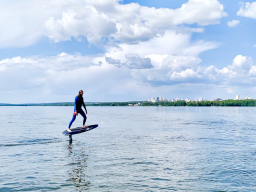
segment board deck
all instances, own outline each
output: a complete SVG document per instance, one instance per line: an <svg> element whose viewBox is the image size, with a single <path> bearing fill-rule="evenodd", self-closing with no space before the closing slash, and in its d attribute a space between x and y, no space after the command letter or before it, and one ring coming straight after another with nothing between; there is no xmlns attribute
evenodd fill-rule
<svg viewBox="0 0 256 192"><path fill-rule="evenodd" d="M71 132L69 132L66 130L61 133L66 136L70 136L72 135L81 133L89 131L98 127L98 124L93 124L95 125L89 125L84 128L83 127L79 127L71 129Z"/></svg>

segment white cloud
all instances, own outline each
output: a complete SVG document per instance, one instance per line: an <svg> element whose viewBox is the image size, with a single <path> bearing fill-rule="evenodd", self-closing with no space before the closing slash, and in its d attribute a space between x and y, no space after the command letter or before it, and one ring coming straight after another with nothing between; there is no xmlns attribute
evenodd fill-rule
<svg viewBox="0 0 256 192"><path fill-rule="evenodd" d="M177 81L179 81L189 79L191 82L191 79L196 78L201 78L201 76L196 73L198 72L196 72L191 69L186 69L185 71L177 72L176 71L172 73L169 73L170 77L170 80Z"/></svg>
<svg viewBox="0 0 256 192"><path fill-rule="evenodd" d="M201 61L199 58L187 57L176 57L177 65L181 67L177 67L173 65L170 59L166 61L166 56L159 56L152 59L152 63L154 66L154 68L133 72L134 77L143 81L149 83L153 85L170 85L174 84L187 83L195 84L194 83L210 84L231 85L243 84L250 85L256 83L256 68L253 64L252 58L245 56L239 55L235 57L232 65L229 65L221 69L219 69L214 66L202 67L199 65ZM168 64L164 63L167 61Z"/></svg>
<svg viewBox="0 0 256 192"><path fill-rule="evenodd" d="M160 55L150 54L152 55L147 55L147 57L151 58L152 63L156 69L162 69L167 70L165 69L172 70L177 70L189 68L192 68L200 63L201 63L201 59L191 56L177 56L171 55L171 56L166 54L164 55Z"/></svg>
<svg viewBox="0 0 256 192"><path fill-rule="evenodd" d="M16 2L3 0L0 10L0 17L5 19L1 19L0 24L0 48L9 47L16 47L29 46L34 44L41 38L45 36L55 42L65 41L70 40L72 37L80 40L86 37L90 43L100 46L105 43L106 39L117 41L130 44L137 44L141 42L150 40L163 35L167 29L177 28L177 25L188 24L209 25L219 23L220 19L228 14L224 13L223 5L216 0L190 0L177 9L159 8L160 9L151 8L134 3L121 5L117 0L94 1L88 0L76 0L70 1L64 0L27 0ZM204 32L203 28L191 28L189 32Z"/></svg>
<svg viewBox="0 0 256 192"><path fill-rule="evenodd" d="M14 67L22 69L24 68L48 70L63 71L70 70L99 64L93 61L94 57L90 56L70 55L65 53L61 53L60 55L43 58L39 58L35 57L28 58L14 57L10 59L5 59L0 61L0 67L1 67L3 71L9 69L7 70L11 70L13 66Z"/></svg>
<svg viewBox="0 0 256 192"><path fill-rule="evenodd" d="M84 89L87 95L92 100L97 97L103 100L117 97L119 96L121 100L122 97L131 92L131 82L134 85L140 83L133 80L131 75L125 68L118 68L112 65L106 64L104 63L100 65L93 62L93 58L81 56L68 55L68 54L62 54L54 57L40 58L15 58L2 60L0 63L0 68L4 68L0 72L0 85L1 87L0 96L8 92L19 92L22 94L30 95L31 102L38 102L38 96L40 101L45 102L50 99L55 95L65 95L72 92L76 94L77 90ZM35 98L31 95L38 95ZM102 93L99 95L98 89ZM26 102L26 98L22 101Z"/></svg>
<svg viewBox="0 0 256 192"><path fill-rule="evenodd" d="M49 10L46 10L44 1L38 0L40 1L9 1L1 1L2 6L0 8L0 18L2 18L0 21L0 48L9 47L20 47L29 46L34 44L43 36L44 30L42 26L43 22L48 18ZM53 9L51 14L55 15L54 13L58 14L58 9Z"/></svg>
<svg viewBox="0 0 256 192"><path fill-rule="evenodd" d="M255 45L252 47L256 47L256 43Z"/></svg>
<svg viewBox="0 0 256 192"><path fill-rule="evenodd" d="M246 69L250 68L253 64L252 58L250 57L239 55L237 55L233 61L233 66L240 68L242 68Z"/></svg>
<svg viewBox="0 0 256 192"><path fill-rule="evenodd" d="M149 26L161 28L171 26L171 25L190 24L196 23L200 25L218 24L220 19L228 14L224 12L224 8L222 4L221 4L216 0L190 0L181 6L181 8L175 9L160 8L160 9L153 8L143 7L141 11L142 18Z"/></svg>
<svg viewBox="0 0 256 192"><path fill-rule="evenodd" d="M3 91L18 91L25 94L26 90L30 93L36 90L42 95L52 95L79 90L83 87L91 91L87 93L96 96L97 90L101 90L101 98L108 98L121 97L127 95L135 95L133 88L137 90L136 95L140 94L143 95L155 89L153 86L158 86L176 84L183 82L197 81L197 79L204 79L204 76L197 71L201 60L198 56L201 52L218 47L218 43L201 41L195 42L191 42L191 32L185 31L177 33L173 30L167 30L164 35L156 37L148 41L139 42L138 44L130 44L120 43L118 47L109 47L105 54L91 56L71 55L65 53L55 56L43 58L33 57L24 58L16 57L0 61L0 83Z"/></svg>
<svg viewBox="0 0 256 192"><path fill-rule="evenodd" d="M128 95L135 98L139 96L145 97L149 94L153 94L154 90L164 92L164 89L171 90L171 86L178 86L197 87L197 85L208 87L212 85L217 86L219 85L229 93L234 93L233 86L250 86L254 87L256 82L256 67L253 63L252 58L247 56L237 55L234 59L232 64L220 69L213 66L204 67L200 65L201 61L198 57L192 56L156 55L149 55L146 57L140 57L135 54L128 55L125 62L122 61L121 65L117 67L112 64L108 64L105 59L105 55L102 54L103 62L99 64L98 60L100 56L89 56L71 55L64 53L56 56L41 58L36 57L26 58L16 57L9 59L0 60L0 84L1 88L0 95L6 94L8 92L18 92L26 98L25 95L36 95L33 102L39 101L46 102L55 95L65 95L68 93L72 93L76 94L77 90L84 89L88 100L96 101L98 97L99 101L120 100ZM130 67L132 64L128 62L134 63L134 66ZM147 62L151 60L151 65ZM63 101L67 101L65 96Z"/></svg>
<svg viewBox="0 0 256 192"><path fill-rule="evenodd" d="M129 53L131 54L126 54L126 56L125 56L127 60L124 64L130 68L135 69L140 69L150 68L154 67L152 66L150 58L141 58L137 55L139 54L135 54Z"/></svg>
<svg viewBox="0 0 256 192"><path fill-rule="evenodd" d="M239 20L233 20L229 22L226 24L230 27L234 27L236 26L241 22Z"/></svg>
<svg viewBox="0 0 256 192"><path fill-rule="evenodd" d="M106 62L110 64L114 64L115 66L120 67L125 66L131 69L142 69L151 68L153 67L151 63L151 59L146 57L147 58L142 58L138 56L138 54L129 53L125 55L126 61L125 63L121 63L121 61L117 59L113 59L112 57L105 57Z"/></svg>
<svg viewBox="0 0 256 192"><path fill-rule="evenodd" d="M245 3L241 3L242 5L237 13L238 16L248 17L249 18L256 19L256 2L251 2L253 3L247 2Z"/></svg>
<svg viewBox="0 0 256 192"><path fill-rule="evenodd" d="M170 77L173 79L178 76L183 77L184 80L190 78L184 78L184 76L192 77L192 72L186 69L196 70L201 61L201 59L197 56L204 51L218 47L218 43L201 41L195 42L190 43L191 34L186 32L184 33L177 33L172 30L168 30L164 35L152 39L148 41L130 45L128 44L120 44L120 49L114 48L113 47L109 48L104 57L98 57L94 59L94 63L103 62L111 63L119 67L125 66L131 68L123 63L127 63L127 54L136 54L138 58L143 59L150 58L151 64L148 61L147 67L137 66L132 69L144 69L142 70L133 70L131 73L136 80L146 82L150 81L151 85L157 83L158 85L165 84L172 84Z"/></svg>
<svg viewBox="0 0 256 192"><path fill-rule="evenodd" d="M99 44L102 40L103 37L110 37L112 33L116 33L116 26L115 22L111 21L111 19L103 13L98 12L94 7L85 5L81 7L76 7L75 10L69 10L62 12L62 19L55 19L54 17L50 17L45 23L45 27L47 31L46 33L47 37L48 37L56 42L70 40L72 36L78 40L81 35L87 38L90 43Z"/></svg>
<svg viewBox="0 0 256 192"><path fill-rule="evenodd" d="M223 6L216 0L189 0L188 3L182 5L182 7L178 9L172 9L162 8L156 9L143 6L134 3L123 5L121 5L117 2L113 1L109 3L107 9L102 6L100 7L89 1L84 4L80 4L72 7L73 9L63 13L62 18L57 20L52 17L47 22L48 37L56 41L66 40L72 37L76 38L80 35L88 38L89 42L97 44L104 37L114 37L114 39L125 43L136 43L149 40L159 35L163 35L165 29L171 27L182 24L190 24L197 23L200 25L204 25L217 24L222 17L227 15L223 10ZM202 32L201 28L198 32Z"/></svg>
<svg viewBox="0 0 256 192"><path fill-rule="evenodd" d="M249 72L253 65L253 61L251 57L241 56L243 55L237 55L233 61L233 64L227 67L229 71L232 71L235 76L248 75Z"/></svg>
<svg viewBox="0 0 256 192"><path fill-rule="evenodd" d="M167 30L163 36L156 37L148 41L137 43L139 44L133 44L131 45L123 43L119 44L120 49L113 47L109 48L106 53L106 56L111 58L120 60L122 63L126 61L125 55L129 53L135 53L139 56L143 58L148 57L151 59L153 59L152 55L165 55L170 56L174 55L179 56L186 56L197 57L201 53L207 50L217 48L220 44L213 42L205 42L203 41L191 42L191 33L177 33L173 30ZM106 59L104 57L101 61Z"/></svg>

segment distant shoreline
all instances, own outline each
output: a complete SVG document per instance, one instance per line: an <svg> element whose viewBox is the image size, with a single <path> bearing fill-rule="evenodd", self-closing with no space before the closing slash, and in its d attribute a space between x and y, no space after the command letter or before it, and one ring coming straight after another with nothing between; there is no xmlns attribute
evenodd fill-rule
<svg viewBox="0 0 256 192"><path fill-rule="evenodd" d="M199 107L203 106L208 107L214 106L223 107L227 107L232 106L237 107L241 106L242 107L249 106L253 107L256 106L256 100L250 99L240 100L236 100L228 99L230 100L214 101L191 101L189 102L183 101L169 102L171 101L157 102L149 102L141 101L121 102L91 102L85 103L87 107L88 106L188 106L195 107L199 106ZM61 102L57 103L40 103L20 104L16 104L0 103L0 106L74 106L74 102Z"/></svg>

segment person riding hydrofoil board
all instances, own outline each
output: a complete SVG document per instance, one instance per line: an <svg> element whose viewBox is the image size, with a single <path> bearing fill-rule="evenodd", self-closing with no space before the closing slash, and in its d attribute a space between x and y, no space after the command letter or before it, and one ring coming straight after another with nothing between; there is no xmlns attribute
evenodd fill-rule
<svg viewBox="0 0 256 192"><path fill-rule="evenodd" d="M79 112L83 117L83 128L87 127L85 125L85 124L87 117L86 118L87 111L86 107L84 103L83 96L83 90L80 90L78 94L75 98L74 106L74 110L73 117L69 124L69 126L67 130L69 132L73 131L70 128L73 122L75 121L76 117L78 114ZM82 106L84 106L86 114L84 112L82 109Z"/></svg>

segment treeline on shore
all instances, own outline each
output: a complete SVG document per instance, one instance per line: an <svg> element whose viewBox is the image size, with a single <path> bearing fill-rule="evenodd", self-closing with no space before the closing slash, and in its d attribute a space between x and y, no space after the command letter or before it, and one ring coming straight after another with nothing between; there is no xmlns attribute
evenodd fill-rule
<svg viewBox="0 0 256 192"><path fill-rule="evenodd" d="M65 102L61 103L44 103L22 104L12 104L4 103L0 103L0 106L74 106L74 103L72 102ZM139 103L135 101L133 102L116 102L110 103L112 102L104 103L85 103L86 106L129 106L127 105L131 104L133 105Z"/></svg>
<svg viewBox="0 0 256 192"><path fill-rule="evenodd" d="M111 103L94 103L86 104L86 106L129 106L129 104L133 104L132 105L139 103L137 102L115 102Z"/></svg>
<svg viewBox="0 0 256 192"><path fill-rule="evenodd" d="M256 106L256 100L247 99L245 100L238 100L228 99L230 100L214 101L193 101L187 102L183 101L171 102L154 102L156 103L150 102L144 102L143 101L142 106L160 106L158 105L165 106Z"/></svg>
<svg viewBox="0 0 256 192"><path fill-rule="evenodd" d="M192 106L190 107L197 106L256 106L256 100L248 99L242 100L238 100L228 99L230 100L214 101L193 101L187 102L183 101L169 102L171 101L159 102L138 102L141 103L141 106ZM0 103L0 106L74 106L74 102L65 102L61 103L50 103L30 104L8 104ZM133 102L118 102L98 103L86 103L86 106L123 106L136 105L139 103L135 101Z"/></svg>
<svg viewBox="0 0 256 192"><path fill-rule="evenodd" d="M0 106L74 106L74 103L72 102L67 102L63 103L33 103L29 104L31 103L25 104L14 104L4 103L0 103Z"/></svg>

